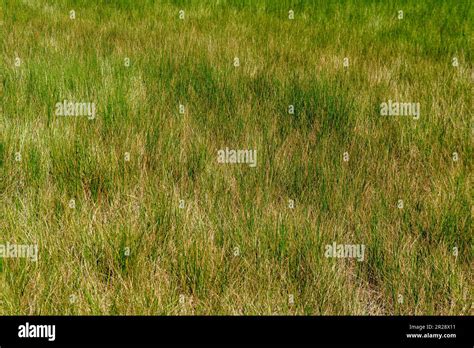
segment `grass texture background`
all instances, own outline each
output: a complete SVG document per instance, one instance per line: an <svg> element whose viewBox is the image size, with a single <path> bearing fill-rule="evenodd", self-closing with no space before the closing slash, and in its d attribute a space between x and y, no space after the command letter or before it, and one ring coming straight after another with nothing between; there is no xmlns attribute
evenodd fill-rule
<svg viewBox="0 0 474 348"><path fill-rule="evenodd" d="M128 1L2 0L2 37L0 151L0 243L39 244L39 261L0 258L0 314L249 314L333 315L338 314L471 314L473 249L472 159L473 8L471 1ZM55 116L55 104L64 100L95 102L97 118ZM380 116L380 103L388 100L420 103L420 119ZM257 149L257 167L217 163L218 149ZM334 243L366 245L364 261L324 257L325 245ZM288 105L295 105L295 114L288 114ZM179 103L185 105L185 114L178 113ZM342 66L345 57L349 58L349 68ZM295 19L288 19L289 10L294 10ZM67 205L74 198L74 210ZM237 56L241 66L232 64ZM403 210L396 206L403 199Z"/></svg>

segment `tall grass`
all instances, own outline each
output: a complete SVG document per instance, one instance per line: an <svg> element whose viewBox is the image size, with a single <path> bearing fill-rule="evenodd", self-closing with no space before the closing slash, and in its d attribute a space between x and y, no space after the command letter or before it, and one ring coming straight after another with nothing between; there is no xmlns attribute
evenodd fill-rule
<svg viewBox="0 0 474 348"><path fill-rule="evenodd" d="M0 150L0 243L39 244L39 262L0 257L0 314L470 314L472 303L472 149L473 8L469 1L213 1L78 1L2 0L2 102ZM421 118L380 116L379 104L390 99L421 103ZM96 102L97 118L55 116L55 103L65 100ZM257 167L217 163L217 150L224 148L257 149ZM334 243L366 245L365 261L325 258L325 245ZM288 10L295 12L295 20L288 19ZM288 114L288 105L294 105L295 114ZM179 10L185 10L185 20L179 19ZM349 58L349 68L342 66L345 57ZM179 113L179 104L186 106L184 114ZM237 56L241 66L232 65ZM460 66L451 65L455 56ZM403 199L403 210L396 206Z"/></svg>

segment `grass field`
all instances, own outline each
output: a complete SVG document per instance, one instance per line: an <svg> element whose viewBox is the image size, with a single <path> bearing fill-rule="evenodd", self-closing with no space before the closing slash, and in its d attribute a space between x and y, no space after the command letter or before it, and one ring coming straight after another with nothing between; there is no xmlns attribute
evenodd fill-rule
<svg viewBox="0 0 474 348"><path fill-rule="evenodd" d="M303 315L472 314L473 194L473 7L470 1L179 1L82 1L2 0L2 37L0 151L0 244L38 245L38 261L22 257L0 257L0 314L148 314L292 314ZM218 162L219 149L256 150L256 166ZM381 115L381 104L389 101L419 103L419 117ZM56 106L64 101L95 103L96 116L60 116ZM365 246L364 259L326 257L326 246L336 244Z"/></svg>

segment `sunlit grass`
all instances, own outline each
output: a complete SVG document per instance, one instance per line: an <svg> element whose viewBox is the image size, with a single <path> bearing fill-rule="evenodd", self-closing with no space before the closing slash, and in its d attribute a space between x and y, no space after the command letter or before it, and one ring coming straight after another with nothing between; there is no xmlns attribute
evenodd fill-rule
<svg viewBox="0 0 474 348"><path fill-rule="evenodd" d="M0 126L0 243L39 244L39 261L0 258L0 314L470 314L472 301L472 85L473 9L468 1L401 1L388 3L373 1L165 1L2 1L2 110ZM258 150L257 167L217 163L217 151L226 147ZM380 117L380 104L388 99L420 103L421 117ZM95 102L97 118L56 116L55 104L64 100ZM325 245L333 243L366 245L365 261L325 258ZM292 9L296 18L287 18Z"/></svg>

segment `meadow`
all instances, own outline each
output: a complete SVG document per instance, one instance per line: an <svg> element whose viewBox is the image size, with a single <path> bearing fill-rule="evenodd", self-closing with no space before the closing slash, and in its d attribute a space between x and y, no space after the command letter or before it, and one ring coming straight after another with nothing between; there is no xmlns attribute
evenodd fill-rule
<svg viewBox="0 0 474 348"><path fill-rule="evenodd" d="M94 1L2 0L1 4L0 225L0 244L38 245L37 262L24 257L0 257L0 315L131 315L250 315L273 314L306 315L374 315L405 314L472 315L473 215L473 37L474 11L471 1L328 1L268 0ZM391 101L419 104L419 115L381 115L381 104ZM327 246L336 244L365 246L364 258L327 257ZM218 153L227 149L256 151L256 166L232 162L231 154L219 162ZM95 104L95 115L67 116L68 101Z"/></svg>

